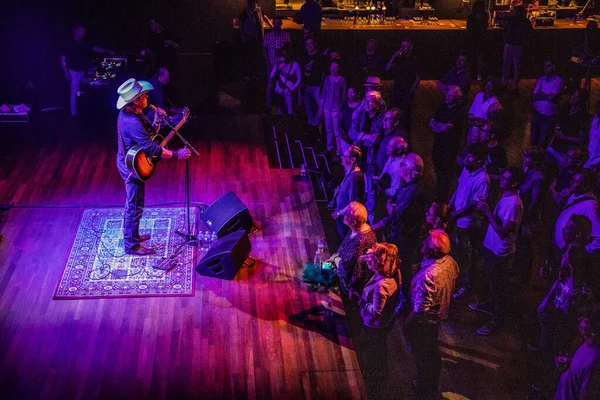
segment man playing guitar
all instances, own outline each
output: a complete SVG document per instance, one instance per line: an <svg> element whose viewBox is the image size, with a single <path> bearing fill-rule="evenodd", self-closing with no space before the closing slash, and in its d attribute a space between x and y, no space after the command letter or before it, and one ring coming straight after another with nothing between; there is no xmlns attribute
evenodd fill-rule
<svg viewBox="0 0 600 400"><path fill-rule="evenodd" d="M117 165L120 175L125 180L126 194L126 201L123 226L124 246L126 254L139 255L149 255L154 253L153 249L143 247L141 243L150 239L149 235L139 235L139 227L144 207L145 187L144 181L137 179L136 175L127 167L125 156L130 149L137 145L141 147L147 155L163 158L185 159L191 156L190 149L184 148L174 151L169 150L152 141L150 136L156 133L159 127L159 114L166 114L160 108L156 114L153 126L143 114L143 110L148 106L148 91L153 89L152 85L145 81L138 81L132 78L123 83L118 89L119 98L117 104L117 109L121 110L118 117L117 127L119 143L117 159Z"/></svg>

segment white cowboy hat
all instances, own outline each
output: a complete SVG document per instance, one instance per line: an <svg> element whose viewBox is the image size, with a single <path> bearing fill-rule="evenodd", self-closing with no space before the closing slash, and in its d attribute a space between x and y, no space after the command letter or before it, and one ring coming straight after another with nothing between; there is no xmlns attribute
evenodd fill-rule
<svg viewBox="0 0 600 400"><path fill-rule="evenodd" d="M154 89L151 83L144 81L138 81L133 78L126 80L117 90L118 95L119 93L119 98L117 102L117 109L122 109L125 105L129 103L144 93Z"/></svg>

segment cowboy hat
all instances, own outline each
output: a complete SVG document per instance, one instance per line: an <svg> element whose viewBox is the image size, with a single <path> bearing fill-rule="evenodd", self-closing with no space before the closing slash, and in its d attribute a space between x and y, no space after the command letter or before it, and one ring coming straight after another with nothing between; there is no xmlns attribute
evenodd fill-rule
<svg viewBox="0 0 600 400"><path fill-rule="evenodd" d="M126 80L117 90L118 95L119 93L119 98L117 102L117 109L121 109L127 104L131 102L144 93L154 89L154 87L149 82L145 81L138 81L133 78Z"/></svg>
<svg viewBox="0 0 600 400"><path fill-rule="evenodd" d="M367 77L367 78L364 85L363 83L363 86L379 86L381 85L381 81L379 77Z"/></svg>

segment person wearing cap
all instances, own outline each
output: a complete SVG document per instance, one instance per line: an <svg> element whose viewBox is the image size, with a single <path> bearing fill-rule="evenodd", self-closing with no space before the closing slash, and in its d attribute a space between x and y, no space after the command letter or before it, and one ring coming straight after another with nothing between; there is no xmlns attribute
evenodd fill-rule
<svg viewBox="0 0 600 400"><path fill-rule="evenodd" d="M126 165L125 157L127 153L133 146L138 145L144 150L147 155L165 158L184 159L189 157L191 153L189 149L185 148L174 151L164 148L152 141L150 136L158 131L159 125L158 115L165 115L165 111L159 108L154 121L154 125L144 116L143 111L148 105L148 92L154 88L148 81L141 81L131 78L122 84L117 90L119 97L116 108L120 110L117 122L118 142L117 166L121 177L125 180L126 194L126 199L123 228L124 247L125 253L135 255L149 255L154 253L154 249L143 247L141 243L150 239L149 235L139 235L139 227L144 207L145 187L145 182L135 178Z"/></svg>
<svg viewBox="0 0 600 400"><path fill-rule="evenodd" d="M370 76L366 78L365 82L362 86L364 90L364 94L363 99L360 104L355 110L352 116L353 121L357 116L359 111L363 109L365 105L366 97L367 93L374 91L381 93L381 78L374 76ZM384 99L381 97L381 106L385 112L387 109L387 105Z"/></svg>

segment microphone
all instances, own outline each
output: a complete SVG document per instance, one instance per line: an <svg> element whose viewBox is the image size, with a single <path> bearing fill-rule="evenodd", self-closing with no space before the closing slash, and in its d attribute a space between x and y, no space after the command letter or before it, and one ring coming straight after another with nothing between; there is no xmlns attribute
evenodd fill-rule
<svg viewBox="0 0 600 400"><path fill-rule="evenodd" d="M168 115L163 111L159 111L159 109L155 106L151 104L148 105L148 106L151 110L155 111L155 113L161 117L165 117Z"/></svg>

